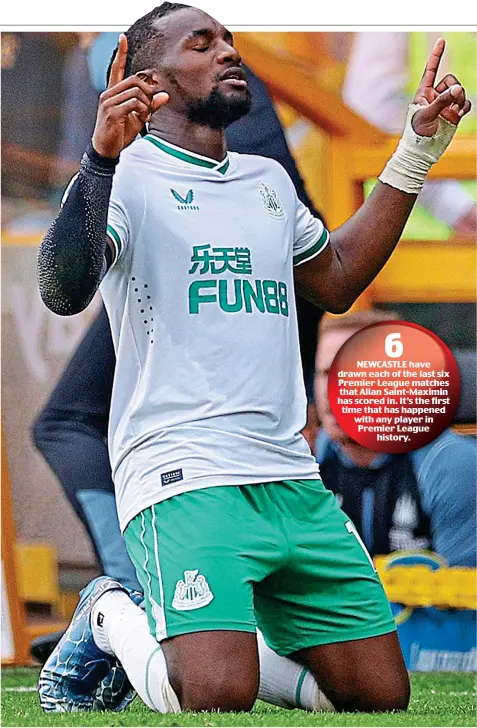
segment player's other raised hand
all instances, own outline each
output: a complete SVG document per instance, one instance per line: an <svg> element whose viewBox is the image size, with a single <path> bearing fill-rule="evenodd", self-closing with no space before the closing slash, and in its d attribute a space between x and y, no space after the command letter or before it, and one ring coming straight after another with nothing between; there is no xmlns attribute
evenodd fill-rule
<svg viewBox="0 0 477 728"><path fill-rule="evenodd" d="M417 134L423 136L433 136L438 128L439 115L456 126L462 117L470 111L471 103L466 98L465 90L456 77L452 74L447 74L435 87L436 76L445 47L444 39L438 39L435 44L427 62L419 87L412 102L426 107L414 114L412 121L412 126Z"/></svg>
<svg viewBox="0 0 477 728"><path fill-rule="evenodd" d="M111 71L107 89L100 95L96 122L92 140L93 148L102 156L113 158L119 156L120 152L132 142L155 111L169 100L168 94L164 92L157 92L144 80L136 74L124 78L128 48L127 36L120 34L117 52L111 67Z"/></svg>

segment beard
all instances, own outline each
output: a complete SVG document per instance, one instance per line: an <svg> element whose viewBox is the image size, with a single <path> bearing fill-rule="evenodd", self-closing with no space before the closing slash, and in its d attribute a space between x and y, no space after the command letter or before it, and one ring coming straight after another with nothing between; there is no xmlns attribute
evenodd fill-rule
<svg viewBox="0 0 477 728"><path fill-rule="evenodd" d="M245 88L243 92L237 92L227 95L223 94L216 86L207 98L198 100L191 103L188 110L188 120L199 125L208 127L213 129L222 130L248 113L251 107L252 99L249 89Z"/></svg>

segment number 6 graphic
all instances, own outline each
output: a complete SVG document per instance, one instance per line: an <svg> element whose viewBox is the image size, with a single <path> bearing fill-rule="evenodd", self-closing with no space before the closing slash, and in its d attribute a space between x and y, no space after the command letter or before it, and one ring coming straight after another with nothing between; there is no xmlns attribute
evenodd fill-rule
<svg viewBox="0 0 477 728"><path fill-rule="evenodd" d="M402 356L403 352L403 345L400 339L402 335L399 333L391 333L386 337L385 342L385 351L386 355L392 358L398 358Z"/></svg>

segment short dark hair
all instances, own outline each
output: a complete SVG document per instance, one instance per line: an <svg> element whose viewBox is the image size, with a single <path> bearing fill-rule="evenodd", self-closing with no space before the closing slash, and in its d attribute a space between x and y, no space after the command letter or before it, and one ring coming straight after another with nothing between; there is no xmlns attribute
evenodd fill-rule
<svg viewBox="0 0 477 728"><path fill-rule="evenodd" d="M189 5L178 3L164 2L136 21L125 33L128 41L128 50L124 78L138 71L151 65L155 59L152 57L151 52L153 46L153 42L162 36L153 25L155 21L173 12L191 7ZM108 84L113 61L116 55L117 49L115 49L108 67L106 77L106 84Z"/></svg>

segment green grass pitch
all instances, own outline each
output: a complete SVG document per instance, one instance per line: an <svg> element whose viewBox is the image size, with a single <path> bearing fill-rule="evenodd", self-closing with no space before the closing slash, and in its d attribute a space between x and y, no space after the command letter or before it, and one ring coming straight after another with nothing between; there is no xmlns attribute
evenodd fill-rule
<svg viewBox="0 0 477 728"><path fill-rule="evenodd" d="M39 707L36 691L32 691L38 677L38 668L3 668L2 673L2 709L1 722L3 726L235 726L477 726L475 675L459 673L453 674L433 673L412 675L412 697L410 707L407 713L375 714L312 714L297 710L283 710L258 701L252 712L247 714L196 713L159 715L146 708L139 698L123 713L44 714Z"/></svg>

